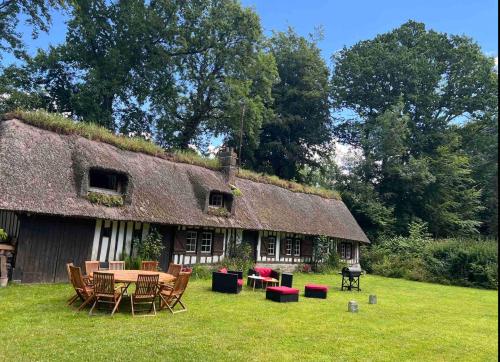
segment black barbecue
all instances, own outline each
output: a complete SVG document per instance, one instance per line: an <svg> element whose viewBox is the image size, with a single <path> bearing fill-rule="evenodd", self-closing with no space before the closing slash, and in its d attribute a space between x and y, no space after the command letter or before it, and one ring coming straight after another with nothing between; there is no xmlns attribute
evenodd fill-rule
<svg viewBox="0 0 500 362"><path fill-rule="evenodd" d="M360 291L360 277L362 273L361 267L359 265L357 266L344 267L341 272L342 276L342 283L341 290L347 289L348 291L355 289Z"/></svg>

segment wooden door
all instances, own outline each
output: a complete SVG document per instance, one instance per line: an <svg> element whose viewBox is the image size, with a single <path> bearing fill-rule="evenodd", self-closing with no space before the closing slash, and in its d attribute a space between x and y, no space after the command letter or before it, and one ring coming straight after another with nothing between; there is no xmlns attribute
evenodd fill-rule
<svg viewBox="0 0 500 362"><path fill-rule="evenodd" d="M252 249L252 253L254 260L257 260L257 246L259 233L258 231L250 230L243 230L242 241L251 245Z"/></svg>
<svg viewBox="0 0 500 362"><path fill-rule="evenodd" d="M65 267L66 262L72 262L81 267L84 261L90 259L95 221L91 220L43 216L29 216L23 215L20 220L20 225L14 274L12 279L19 279L24 283L45 282L68 281L67 274Z"/></svg>
<svg viewBox="0 0 500 362"><path fill-rule="evenodd" d="M175 227L170 226L166 225L156 225L152 227L157 229L162 236L163 244L165 248L164 248L160 257L159 264L161 270L166 271L169 265L173 258L173 243L174 237Z"/></svg>

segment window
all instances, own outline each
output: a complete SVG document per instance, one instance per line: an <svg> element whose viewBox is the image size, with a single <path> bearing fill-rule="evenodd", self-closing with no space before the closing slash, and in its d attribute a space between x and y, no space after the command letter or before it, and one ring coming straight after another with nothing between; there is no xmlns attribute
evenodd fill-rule
<svg viewBox="0 0 500 362"><path fill-rule="evenodd" d="M341 259L343 259L347 260L352 259L352 244L350 243L341 243L340 246L340 255Z"/></svg>
<svg viewBox="0 0 500 362"><path fill-rule="evenodd" d="M123 193L125 184L126 177L120 174L102 170L94 169L89 170L89 188L96 190L99 192L114 193Z"/></svg>
<svg viewBox="0 0 500 362"><path fill-rule="evenodd" d="M224 198L222 194L220 193L216 193L212 192L210 195L209 202L209 206L216 207L223 207L224 205Z"/></svg>
<svg viewBox="0 0 500 362"><path fill-rule="evenodd" d="M188 231L186 237L186 252L192 253L196 253L197 236L197 232L195 231Z"/></svg>
<svg viewBox="0 0 500 362"><path fill-rule="evenodd" d="M275 255L276 245L276 240L274 237L270 237L268 240L267 250L267 254L270 255Z"/></svg>
<svg viewBox="0 0 500 362"><path fill-rule="evenodd" d="M201 244L201 252L204 253L211 253L212 249L212 233L210 232L204 232L202 233Z"/></svg>
<svg viewBox="0 0 500 362"><path fill-rule="evenodd" d="M285 255L292 255L292 248L293 242L292 244L292 239L286 239L285 242Z"/></svg>
<svg viewBox="0 0 500 362"><path fill-rule="evenodd" d="M301 240L295 240L294 247L294 256L300 256L300 246Z"/></svg>

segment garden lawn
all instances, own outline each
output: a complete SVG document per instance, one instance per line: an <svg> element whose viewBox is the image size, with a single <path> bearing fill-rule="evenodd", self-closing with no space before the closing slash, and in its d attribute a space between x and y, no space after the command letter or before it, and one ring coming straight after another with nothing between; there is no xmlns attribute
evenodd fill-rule
<svg viewBox="0 0 500 362"><path fill-rule="evenodd" d="M39 360L89 360L98 361L126 360L281 361L312 360L386 361L417 360L424 361L475 360L479 361L498 360L498 297L496 291L481 290L422 283L372 276L361 277L362 292L339 292L340 279L339 275L294 275L294 285L302 290L299 302L283 304L267 301L262 291L253 292L246 286L240 295L212 293L210 280L192 280L184 297L189 311L174 315L164 310L156 317L132 318L127 309L112 317L102 314L90 318L86 312L77 313L64 303L73 292L68 284L45 285L13 285L0 290L0 361ZM327 300L303 298L303 285L308 282L320 283L332 286ZM359 301L359 313L354 314L346 312L349 300ZM377 294L378 304L368 305L368 294Z"/></svg>

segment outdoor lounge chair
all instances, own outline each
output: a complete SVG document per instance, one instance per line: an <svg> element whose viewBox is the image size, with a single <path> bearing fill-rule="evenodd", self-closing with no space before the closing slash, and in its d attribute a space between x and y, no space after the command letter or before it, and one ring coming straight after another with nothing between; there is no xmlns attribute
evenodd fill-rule
<svg viewBox="0 0 500 362"><path fill-rule="evenodd" d="M82 309L92 301L94 300L94 291L91 286L87 285L82 274L80 267L76 267L72 265L67 265L71 275L70 279L72 283L76 293L79 296L83 303L78 307L78 311Z"/></svg>
<svg viewBox="0 0 500 362"><path fill-rule="evenodd" d="M239 271L230 271L224 268L212 273L212 291L226 293L232 293L237 294L242 290L243 282L243 272Z"/></svg>
<svg viewBox="0 0 500 362"><path fill-rule="evenodd" d="M158 261L142 261L141 264L141 270L150 271L158 271Z"/></svg>
<svg viewBox="0 0 500 362"><path fill-rule="evenodd" d="M186 307L181 300L184 293L187 287L191 273L192 272L180 272L173 286L166 285L162 286L159 294L160 298L160 309L168 308L172 314L187 311ZM181 310L173 310L178 304L181 306Z"/></svg>
<svg viewBox="0 0 500 362"><path fill-rule="evenodd" d="M95 307L100 303L104 303L112 305L113 307L111 314L113 316L119 306L120 302L122 298L123 286L115 286L114 278L114 274L110 273L102 272L94 272L93 277L94 292L95 300L93 305L89 312L89 315L92 315Z"/></svg>
<svg viewBox="0 0 500 362"><path fill-rule="evenodd" d="M146 304L150 305L147 315L152 315L156 316L156 311L155 300L158 294L159 283L159 275L139 274L137 279L135 292L131 296L131 303L132 315L135 316L135 305L140 304Z"/></svg>
<svg viewBox="0 0 500 362"><path fill-rule="evenodd" d="M275 279L279 281L280 279L280 272L272 269L271 268L261 267L254 267L253 269L249 269L248 274L248 276L255 275L262 276L260 277L271 279ZM265 279L263 281L259 280L253 281L251 279L247 279L247 285L252 287L254 282L255 284L255 288L263 288L265 285Z"/></svg>
<svg viewBox="0 0 500 362"><path fill-rule="evenodd" d="M125 270L125 262L123 261L109 261L108 265L108 269L111 270Z"/></svg>

